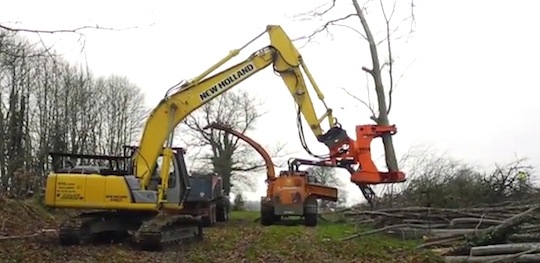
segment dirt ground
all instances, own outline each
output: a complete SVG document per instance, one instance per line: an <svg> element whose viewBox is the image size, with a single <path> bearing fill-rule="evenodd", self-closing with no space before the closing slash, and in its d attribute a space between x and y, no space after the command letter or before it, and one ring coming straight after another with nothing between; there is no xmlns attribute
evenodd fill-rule
<svg viewBox="0 0 540 263"><path fill-rule="evenodd" d="M205 230L205 240L197 243L171 246L160 252L149 252L135 251L129 244L107 244L65 247L59 246L55 230L60 216L49 213L42 207L31 201L18 201L2 200L0 204L0 234L0 262L60 262L71 263L96 262L237 262L347 262L439 262L430 256L422 254L417 254L412 251L412 244L377 236L339 243L335 240L354 231L354 227L346 224L324 222L315 228L307 228L303 226L277 226L263 227L254 221L258 214L253 212L235 212L230 221ZM44 230L42 234L34 235Z"/></svg>

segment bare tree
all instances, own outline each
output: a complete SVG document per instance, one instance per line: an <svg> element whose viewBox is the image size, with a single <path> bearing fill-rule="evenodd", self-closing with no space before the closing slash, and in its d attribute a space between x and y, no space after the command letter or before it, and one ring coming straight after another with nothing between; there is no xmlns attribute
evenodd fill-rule
<svg viewBox="0 0 540 263"><path fill-rule="evenodd" d="M51 56L44 55L44 48L33 44L13 32L3 32L0 28L0 183L2 194L24 197L42 186L49 168L48 152L52 151L96 153L102 150L117 154L122 144L131 142L137 136L141 126L142 114L144 109L142 105L143 97L139 89L124 77L110 77L101 81L93 76L88 68L70 64L50 50Z"/></svg>
<svg viewBox="0 0 540 263"><path fill-rule="evenodd" d="M229 91L205 105L189 116L184 123L187 128L182 134L182 140L191 150L196 152L194 159L203 164L198 169L207 169L210 165L214 171L223 177L225 192L230 193L233 180L238 189L253 188L253 173L264 167L264 164L251 147L232 135L214 129L204 129L208 124L218 123L244 133L254 128L258 119L263 115L258 111L262 103L244 91ZM273 148L273 155L277 154L283 147Z"/></svg>
<svg viewBox="0 0 540 263"><path fill-rule="evenodd" d="M394 71L395 63L392 46L395 41L410 35L414 30L415 23L413 10L414 6L413 0L401 1L368 0L361 6L357 0L351 0L355 11L337 15L332 13L337 7L337 0L333 0L327 7L321 7L300 16L322 19L326 22L312 33L302 38L303 40L312 41L316 35L322 32L330 33L331 27L344 27L352 30L368 43L367 49L371 57L371 67L363 66L362 70L372 79L377 98L378 110L374 110L369 94L369 86L367 101L345 90L346 93L367 107L371 112L371 118L376 124L386 126L390 125L389 114L392 107L392 99L393 93L403 74L396 80ZM386 134L382 137L384 145L386 164L390 171L398 171L398 163L390 134ZM368 22L367 14L371 11L374 3L380 12L380 18L383 22L382 26L384 34L377 40L377 32L372 29L371 24L374 20ZM396 18L396 14L408 9L408 13L400 18ZM403 25L407 24L411 25L408 30L403 31ZM386 59L382 61L381 55L386 50ZM356 23L350 23L351 18L358 19ZM334 18L327 18L329 16Z"/></svg>
<svg viewBox="0 0 540 263"><path fill-rule="evenodd" d="M133 84L125 77L112 75L105 79L100 79L100 84L105 86L101 87L103 96L101 110L102 108L101 122L103 143L101 146L101 151L110 154L117 155L122 153L123 145L132 142L136 136L138 137L142 127L144 118L143 113L143 95L138 87Z"/></svg>
<svg viewBox="0 0 540 263"><path fill-rule="evenodd" d="M345 184L337 177L336 168L328 167L320 167L314 166L316 167L309 167L307 170L311 176L314 176L317 182L321 184L338 188L338 201L334 202L323 200L319 203L319 206L324 209L335 208L346 203L347 196L347 192L345 190Z"/></svg>

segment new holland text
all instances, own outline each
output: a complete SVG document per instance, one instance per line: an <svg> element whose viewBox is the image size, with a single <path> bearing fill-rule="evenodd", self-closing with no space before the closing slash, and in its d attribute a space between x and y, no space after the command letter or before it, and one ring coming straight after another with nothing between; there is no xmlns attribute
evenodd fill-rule
<svg viewBox="0 0 540 263"><path fill-rule="evenodd" d="M241 69L222 80L217 84L204 91L199 94L201 101L205 101L211 99L217 93L223 90L245 78L253 73L255 67L251 62Z"/></svg>

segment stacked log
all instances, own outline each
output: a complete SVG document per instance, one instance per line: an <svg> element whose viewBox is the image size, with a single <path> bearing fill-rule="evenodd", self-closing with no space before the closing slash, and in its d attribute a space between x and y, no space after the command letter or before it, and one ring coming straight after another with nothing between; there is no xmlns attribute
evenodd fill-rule
<svg viewBox="0 0 540 263"><path fill-rule="evenodd" d="M479 207L458 209L423 207L412 207L381 209L373 211L359 210L351 210L343 213L346 217L360 225L365 224L371 225L374 229L345 237L341 240L349 240L363 236L378 233L382 233L403 239L421 239L422 243L416 249L433 249L442 253L445 257L447 262L540 262L540 205L509 205L497 207Z"/></svg>

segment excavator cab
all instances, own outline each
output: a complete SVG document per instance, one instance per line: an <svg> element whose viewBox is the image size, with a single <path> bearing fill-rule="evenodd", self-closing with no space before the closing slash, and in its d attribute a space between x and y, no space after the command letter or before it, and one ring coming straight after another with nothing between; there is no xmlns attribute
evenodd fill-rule
<svg viewBox="0 0 540 263"><path fill-rule="evenodd" d="M190 188L190 182L185 163L183 150L178 150L174 152L173 159L171 160L170 169L168 180L168 186L166 194L166 198L169 203L179 204L183 204L189 194ZM155 173L159 179L160 172L159 165Z"/></svg>
<svg viewBox="0 0 540 263"><path fill-rule="evenodd" d="M167 202L165 203L174 206L183 204L187 198L191 189L191 183L184 156L186 152L184 148L178 147L173 147L173 155L169 165L168 187L165 195ZM161 168L163 165L163 155L159 156L156 167L153 172L149 186L147 190L151 191L152 201L157 204L157 189L163 185L161 175ZM130 179L135 179L137 184L130 184L130 188L132 186L132 190L139 188L140 182L132 174ZM131 151L130 156L132 156L138 148L131 146L125 146Z"/></svg>

